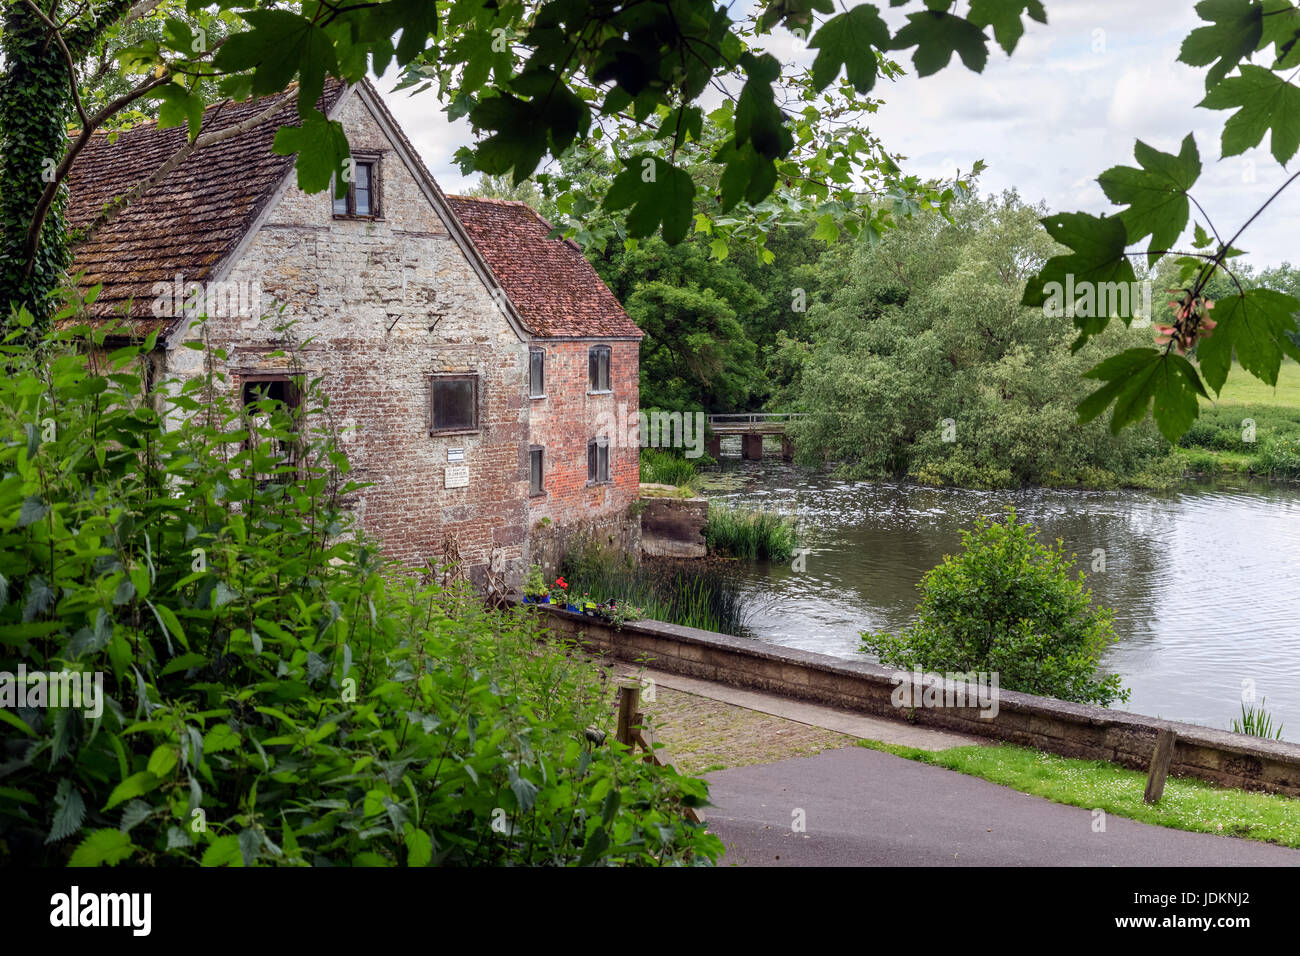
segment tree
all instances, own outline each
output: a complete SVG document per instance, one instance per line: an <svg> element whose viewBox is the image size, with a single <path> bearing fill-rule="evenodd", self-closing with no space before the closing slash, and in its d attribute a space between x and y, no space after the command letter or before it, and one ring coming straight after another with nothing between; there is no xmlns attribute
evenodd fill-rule
<svg viewBox="0 0 1300 956"><path fill-rule="evenodd" d="M884 665L907 670L963 674L982 672L998 674L999 686L1021 692L1104 706L1129 699L1118 674L1096 675L1102 652L1116 641L1110 609L1094 606L1082 572L1074 573L1074 559L1063 552L1061 542L1045 546L1029 524L1019 522L1015 510L1009 508L1002 522L980 517L971 530L961 532L962 554L945 557L942 563L927 573L918 586L922 594L917 621L898 634L863 634L863 649L876 655Z"/></svg>
<svg viewBox="0 0 1300 956"><path fill-rule="evenodd" d="M749 318L764 302L760 292L744 280L731 264L709 259L706 245L698 240L672 246L654 237L627 249L610 247L603 256L594 257L597 270L645 334L640 351L640 399L642 407L680 410L701 409L712 413L742 410L762 400L762 377L756 345L749 336Z"/></svg>
<svg viewBox="0 0 1300 956"><path fill-rule="evenodd" d="M1086 389L1079 376L1125 337L1133 345L1145 333L1114 331L1075 355L1068 347L1070 320L1021 305L1025 281L1053 249L1036 221L1042 210L1026 205L1013 193L997 198L964 200L953 208L953 222L930 216L896 228L876 245L842 246L828 253L818 268L829 300L813 305L808 315L809 342L801 349L789 341L780 357L797 367L785 396L809 416L792 433L802 460L834 459L858 476L907 475L933 483L984 486L1034 484L1106 484L1132 477L1167 453L1168 447L1149 427L1113 437L1098 423L1080 428L1073 408Z"/></svg>
<svg viewBox="0 0 1300 956"><path fill-rule="evenodd" d="M274 149L296 157L299 187L312 192L345 187L346 136L316 107L327 76L354 82L396 64L403 72L402 88L435 90L451 118L468 117L480 139L459 153L462 168L524 181L546 158L604 139L615 153L614 177L599 199L603 209L620 214L626 236L680 242L695 228L723 250L735 239L759 244L790 210L816 213L820 235L877 236L899 219L926 210L945 212L966 185L925 182L906 174L864 123L880 102L870 96L879 80L903 69L889 57L906 50L919 77L936 73L958 57L969 70L983 71L992 41L1013 54L1030 20L1048 21L1041 0L891 0L891 6L910 7L905 24L893 30L869 2L838 11L832 0L773 0L738 20L727 5L685 0L461 0L447 5L418 0L263 2L248 0L179 0L90 0L66 10L55 0L2 0L4 75L0 82L0 230L0 303L24 304L43 322L68 254L61 216L66 175L89 134L144 99L156 100L160 125L188 125L192 151L202 144L203 108L214 88L222 97L279 96L296 79L297 122L278 129ZM1273 384L1283 355L1300 356L1291 336L1300 301L1276 290L1244 287L1216 303L1212 329L1204 289L1217 273L1232 276L1237 240L1300 172L1231 234L1198 222L1188 249L1174 248L1191 220L1192 192L1203 165L1190 134L1175 155L1137 143L1135 167L1117 166L1098 177L1118 214L1055 214L1042 223L1062 247L1026 285L1025 304L1044 305L1055 286L1135 281L1132 259L1175 254L1191 286L1157 347L1133 347L1096 364L1086 375L1105 384L1078 405L1085 423L1114 405L1113 431L1153 414L1163 434L1175 440L1198 415L1198 397L1222 389L1234 357L1247 372ZM1180 61L1207 70L1206 108L1232 110L1220 155L1235 156L1271 135L1271 152L1284 164L1300 149L1300 93L1290 75L1300 63L1300 10L1292 0L1203 0L1196 8L1204 22L1182 44ZM108 58L135 84L95 113L87 112L77 87L89 61ZM752 42L778 29L817 50L810 67L787 66ZM1078 349L1128 309L1076 317ZM166 17L158 40L128 28L152 13ZM229 35L211 46L200 32L203 18L220 18ZM701 98L710 90L724 93L706 128ZM82 130L68 142L63 136L75 110ZM707 214L694 212L702 190L714 201ZM1185 356L1200 341L1198 369ZM691 172L704 162L717 174Z"/></svg>
<svg viewBox="0 0 1300 956"><path fill-rule="evenodd" d="M62 213L67 174L90 134L143 101L156 101L160 126L188 125L191 152L202 145L204 107L212 96L280 96L295 79L296 123L280 125L274 149L295 156L299 186L310 193L344 185L347 137L317 106L327 76L353 82L396 64L404 73L404 88L435 88L452 118L467 116L482 138L460 154L463 168L524 181L547 155L559 156L574 144L606 136L617 145L618 169L601 203L611 211L625 210L628 235L680 241L688 232L699 184L679 160L700 148L704 91L721 87L728 96L709 116L726 137L706 152L722 171L716 186L715 236L722 240L745 225L721 220L743 202L756 210L767 199L818 203L856 232L883 224L857 215L856 195L864 186L893 193L906 211L943 207L951 193L903 175L881 145L860 129L841 136L840 123L876 108L869 96L879 76L895 74L889 51L914 48L919 73L936 72L957 52L971 69L982 69L987 56L986 25L1008 51L1019 41L1022 13L1046 21L1038 0L995 11L982 2L963 17L928 2L894 33L868 4L837 14L830 0L778 0L738 21L725 6L680 0L574 3L563 0L463 0L450 4L397 0L352 4L329 0L267 5L256 0L187 1L105 0L63 9L59 1L4 0L0 12L5 66L0 85L0 137L7 145L0 169L0 302L26 306L43 323L68 256ZM790 70L749 41L775 29L794 30L819 51L810 69ZM93 63L113 63L133 85L93 113L86 110L80 87ZM164 19L157 35L129 28L145 15ZM221 19L224 37L210 46L203 23ZM75 111L79 133L64 138Z"/></svg>
<svg viewBox="0 0 1300 956"><path fill-rule="evenodd" d="M539 208L542 200L541 195L534 182L530 180L515 183L505 176L493 176L482 173L477 184L468 191L468 196L522 202L534 209Z"/></svg>

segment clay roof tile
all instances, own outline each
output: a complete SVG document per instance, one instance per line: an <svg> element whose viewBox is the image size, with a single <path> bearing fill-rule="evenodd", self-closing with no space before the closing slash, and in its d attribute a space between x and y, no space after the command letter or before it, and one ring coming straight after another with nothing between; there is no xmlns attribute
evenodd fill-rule
<svg viewBox="0 0 1300 956"><path fill-rule="evenodd" d="M642 330L633 322L574 242L549 238L552 225L523 202L449 195L448 202L505 292L531 330L541 337L643 337Z"/></svg>

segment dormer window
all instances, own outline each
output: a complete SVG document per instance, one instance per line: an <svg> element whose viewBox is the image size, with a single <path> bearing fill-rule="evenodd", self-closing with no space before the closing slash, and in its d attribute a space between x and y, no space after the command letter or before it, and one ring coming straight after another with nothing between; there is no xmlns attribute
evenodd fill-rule
<svg viewBox="0 0 1300 956"><path fill-rule="evenodd" d="M379 160L377 156L363 157L354 156L350 165L352 172L347 194L340 198L333 198L333 213L335 217L378 218L380 214L379 193Z"/></svg>

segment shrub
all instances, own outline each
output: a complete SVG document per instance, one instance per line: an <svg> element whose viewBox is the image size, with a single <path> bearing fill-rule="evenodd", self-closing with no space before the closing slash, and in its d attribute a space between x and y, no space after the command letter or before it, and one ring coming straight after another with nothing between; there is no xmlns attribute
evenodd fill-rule
<svg viewBox="0 0 1300 956"><path fill-rule="evenodd" d="M103 675L102 713L75 706L0 708L0 853L18 863L179 865L708 864L722 852L717 839L682 819L681 808L705 800L705 784L643 762L618 744L592 750L582 731L611 719L600 672L559 643L540 643L534 614L491 612L463 589L442 590L391 565L356 531L342 503L358 488L333 437L328 404L316 381L303 381L299 410L273 404L251 419L213 374L147 389L139 370L152 344L88 354L64 333L31 350L4 341L0 403L0 672L67 671Z"/></svg>
<svg viewBox="0 0 1300 956"><path fill-rule="evenodd" d="M897 634L863 634L863 649L875 654L885 666L943 672L998 672L1000 687L1067 700L1105 705L1128 699L1129 692L1121 688L1119 675L1097 676L1100 654L1115 640L1111 610L1093 606L1081 572L1074 576L1074 560L1063 553L1059 541L1051 547L1039 543L1030 525L1019 523L1014 509L1009 509L1004 521L978 518L972 530L961 532L963 552L926 573L919 586L922 596L917 621Z"/></svg>
<svg viewBox="0 0 1300 956"><path fill-rule="evenodd" d="M710 504L707 520L704 531L707 547L710 552L737 558L780 561L789 559L798 545L797 524L795 518L760 509L749 509L715 502Z"/></svg>
<svg viewBox="0 0 1300 956"><path fill-rule="evenodd" d="M1288 436L1282 437L1270 436L1259 443L1260 447L1252 462L1253 471L1272 477L1291 479L1300 478L1300 439Z"/></svg>

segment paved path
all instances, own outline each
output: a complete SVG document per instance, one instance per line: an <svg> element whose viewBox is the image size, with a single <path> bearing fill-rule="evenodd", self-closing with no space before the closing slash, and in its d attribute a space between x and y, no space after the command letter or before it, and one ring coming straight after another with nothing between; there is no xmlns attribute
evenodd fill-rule
<svg viewBox="0 0 1300 956"><path fill-rule="evenodd" d="M903 720L890 720L790 698L762 691L734 687L725 684L677 675L648 668L622 665L621 676L644 680L652 680L661 686L854 737L936 751L959 746L988 745L988 739L911 724Z"/></svg>
<svg viewBox="0 0 1300 956"><path fill-rule="evenodd" d="M709 827L729 849L721 865L778 866L956 865L975 866L1061 865L1066 866L1299 866L1300 851L1248 840L1175 830L1107 815L1104 832L1094 832L1091 810L1057 804L976 778L857 746L808 757L709 773L713 806L704 811ZM792 832L795 809L804 810L806 832Z"/></svg>

